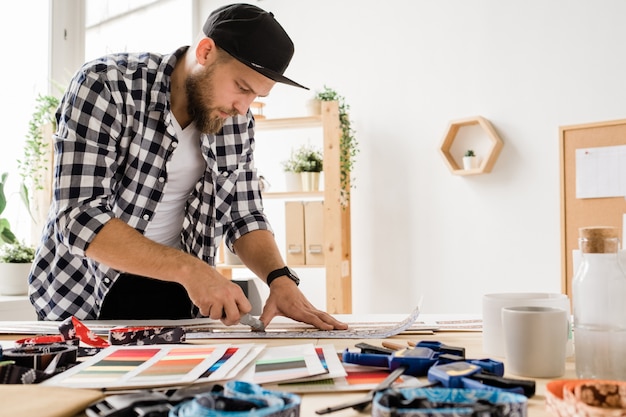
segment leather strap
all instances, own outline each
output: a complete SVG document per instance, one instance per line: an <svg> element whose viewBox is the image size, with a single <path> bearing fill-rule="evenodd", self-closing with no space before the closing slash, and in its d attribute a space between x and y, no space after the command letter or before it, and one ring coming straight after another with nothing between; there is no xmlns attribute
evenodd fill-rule
<svg viewBox="0 0 626 417"><path fill-rule="evenodd" d="M598 417L603 416L614 417L626 415L626 382L622 381L589 379L575 380L564 379L551 381L546 384L546 408L555 415L562 417L587 417L591 416Z"/></svg>
<svg viewBox="0 0 626 417"><path fill-rule="evenodd" d="M457 417L461 415L470 415L507 416L514 417L527 415L527 399L524 395L496 390L441 388L392 388L379 392L373 397L372 416L377 417L426 417L430 416L445 417Z"/></svg>

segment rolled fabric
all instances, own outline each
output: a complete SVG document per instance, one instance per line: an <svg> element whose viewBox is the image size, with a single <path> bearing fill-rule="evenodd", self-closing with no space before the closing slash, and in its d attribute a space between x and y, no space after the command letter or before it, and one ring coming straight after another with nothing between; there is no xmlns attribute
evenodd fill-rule
<svg viewBox="0 0 626 417"><path fill-rule="evenodd" d="M55 360L54 368L64 367L75 364L77 359L77 347L65 344L54 343L46 345L33 345L3 350L2 361L13 361L15 365L42 371L46 369Z"/></svg>
<svg viewBox="0 0 626 417"><path fill-rule="evenodd" d="M182 402L169 411L169 417L272 417L299 417L301 398L297 395L286 392L266 390L259 385L240 381L230 381L225 384L222 392L208 392L197 395L191 400Z"/></svg>
<svg viewBox="0 0 626 417"><path fill-rule="evenodd" d="M372 407L372 417L452 417L474 415L497 415L505 417L525 417L527 413L527 399L524 395L495 390L443 388L391 388L375 394Z"/></svg>
<svg viewBox="0 0 626 417"><path fill-rule="evenodd" d="M558 417L626 417L626 382L622 381L590 379L572 380L553 380L546 384L546 409Z"/></svg>
<svg viewBox="0 0 626 417"><path fill-rule="evenodd" d="M108 340L111 345L142 345L165 344L175 344L185 342L186 338L186 334L184 328L175 326L171 327L143 326L136 326L134 327L122 327L109 330Z"/></svg>

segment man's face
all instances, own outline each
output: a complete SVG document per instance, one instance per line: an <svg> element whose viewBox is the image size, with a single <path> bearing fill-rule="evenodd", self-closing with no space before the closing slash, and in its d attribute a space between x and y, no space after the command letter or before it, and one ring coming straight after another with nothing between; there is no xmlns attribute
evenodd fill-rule
<svg viewBox="0 0 626 417"><path fill-rule="evenodd" d="M213 134L219 132L227 118L239 114L246 115L250 105L257 97L268 95L275 82L251 69L245 65L225 54L225 52L219 52L223 55L208 63L198 71L189 75L185 85L188 102L188 111L200 132Z"/></svg>

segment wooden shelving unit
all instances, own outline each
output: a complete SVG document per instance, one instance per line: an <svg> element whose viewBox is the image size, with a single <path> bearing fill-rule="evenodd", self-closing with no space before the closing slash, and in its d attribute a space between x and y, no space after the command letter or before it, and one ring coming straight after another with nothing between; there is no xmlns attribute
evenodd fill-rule
<svg viewBox="0 0 626 417"><path fill-rule="evenodd" d="M322 198L324 202L324 264L326 287L326 311L332 314L352 314L351 245L351 219L349 202L342 204L342 193L340 177L340 145L341 133L338 102L322 102L321 115L305 117L256 120L256 130L292 129L322 126L323 133L324 179L324 191L314 192L270 192L262 194L264 199L299 199ZM217 269L226 276L232 276L232 269L243 268L243 266L218 264ZM295 268L311 268L320 266L302 265L289 265ZM257 146L263 146L262 141L257 141Z"/></svg>

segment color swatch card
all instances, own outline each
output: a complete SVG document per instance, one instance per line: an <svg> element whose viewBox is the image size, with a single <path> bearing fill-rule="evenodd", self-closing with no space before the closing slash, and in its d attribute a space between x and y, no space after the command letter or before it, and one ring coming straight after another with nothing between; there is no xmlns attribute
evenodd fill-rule
<svg viewBox="0 0 626 417"><path fill-rule="evenodd" d="M315 347L316 352L326 371L325 373L308 377L269 384L264 384L264 388L271 390L295 392L305 392L328 391L333 390L333 385L339 380L344 381L348 374L341 361L334 345L329 344Z"/></svg>
<svg viewBox="0 0 626 417"><path fill-rule="evenodd" d="M316 346L315 349L317 355L325 369L325 373L307 377L287 382L286 384L290 383L307 382L312 382L330 378L335 378L346 377L347 373L340 359L335 346L331 344Z"/></svg>
<svg viewBox="0 0 626 417"><path fill-rule="evenodd" d="M40 383L44 385L50 385L83 388L97 388L114 389L167 386L193 382L197 379L221 358L222 358L230 345L158 345L136 346L112 346L103 350L96 355L62 373Z"/></svg>
<svg viewBox="0 0 626 417"><path fill-rule="evenodd" d="M313 344L299 344L297 345L279 346L267 347L240 376L241 380L259 384L291 380L323 374L327 372L317 354Z"/></svg>
<svg viewBox="0 0 626 417"><path fill-rule="evenodd" d="M325 378L321 379L301 380L292 382L288 381L269 385L264 385L264 388L272 390L287 391L298 394L305 393L348 392L354 392L369 391L373 389L389 375L389 370L382 368L370 367L351 364L343 364L347 376ZM407 375L402 375L396 381L395 386L400 387L414 387L422 384L418 378Z"/></svg>
<svg viewBox="0 0 626 417"><path fill-rule="evenodd" d="M247 366L256 358L257 358L266 346L263 344L243 344L239 345L233 345L229 347L220 359L216 362L197 379L197 383L220 381L233 379Z"/></svg>

